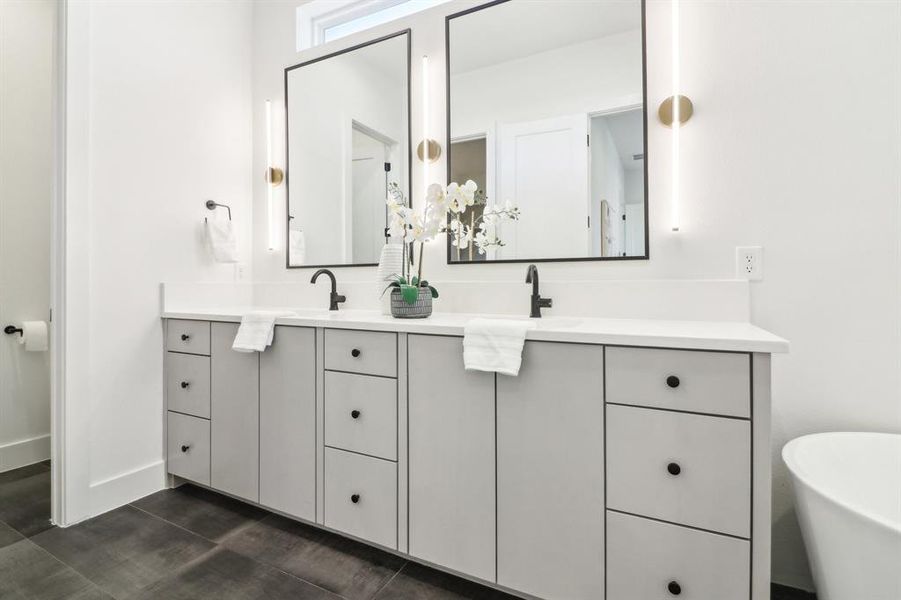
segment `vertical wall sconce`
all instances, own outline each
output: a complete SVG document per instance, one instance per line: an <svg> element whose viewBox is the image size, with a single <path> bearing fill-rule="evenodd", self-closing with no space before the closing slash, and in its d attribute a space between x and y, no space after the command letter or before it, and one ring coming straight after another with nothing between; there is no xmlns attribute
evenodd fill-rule
<svg viewBox="0 0 901 600"><path fill-rule="evenodd" d="M671 34L672 44L671 52L672 66L672 88L673 94L662 102L658 111L658 116L663 124L672 128L671 147L671 229L675 232L680 231L680 132L683 124L689 120L693 113L693 106L690 99L680 94L680 43L679 0L671 0L671 8L672 12L671 25L672 30Z"/></svg>
<svg viewBox="0 0 901 600"><path fill-rule="evenodd" d="M266 118L266 161L267 167L266 171L267 191L267 213L268 235L268 250L271 252L276 249L276 240L277 236L274 215L274 207L273 190L282 183L284 176L283 170L273 166L272 133L272 110L271 101L267 99L265 102Z"/></svg>
<svg viewBox="0 0 901 600"><path fill-rule="evenodd" d="M421 68L421 76L422 88L421 92L422 120L422 129L423 141L418 144L417 151L417 156L422 161L423 193L427 190L429 183L429 164L438 160L441 153L441 148L437 141L430 138L429 125L430 112L429 111L429 87L430 83L429 74L429 57L426 55L422 57Z"/></svg>

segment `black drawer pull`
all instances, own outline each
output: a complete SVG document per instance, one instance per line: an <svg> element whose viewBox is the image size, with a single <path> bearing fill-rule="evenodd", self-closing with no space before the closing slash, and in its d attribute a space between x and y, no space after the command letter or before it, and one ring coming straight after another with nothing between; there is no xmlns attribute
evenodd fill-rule
<svg viewBox="0 0 901 600"><path fill-rule="evenodd" d="M675 388L679 387L680 383L680 378L674 375L669 375L666 380L666 384L671 388Z"/></svg>
<svg viewBox="0 0 901 600"><path fill-rule="evenodd" d="M670 462L667 466L667 470L671 475L676 476L681 473L681 468L679 464L674 462Z"/></svg>
<svg viewBox="0 0 901 600"><path fill-rule="evenodd" d="M183 445L181 446L181 450L183 453L187 453L190 448L190 445Z"/></svg>
<svg viewBox="0 0 901 600"><path fill-rule="evenodd" d="M188 334L181 334L181 336L180 336L182 341L187 341L190 339L190 335Z"/></svg>
<svg viewBox="0 0 901 600"><path fill-rule="evenodd" d="M667 586L667 591L674 596L677 596L681 594L681 587L679 583L675 581L670 581Z"/></svg>
<svg viewBox="0 0 901 600"><path fill-rule="evenodd" d="M354 348L351 352L352 357L357 358L361 355L361 350Z"/></svg>
<svg viewBox="0 0 901 600"><path fill-rule="evenodd" d="M361 413L359 410L352 410L351 413L351 415L353 419L357 419L360 417Z"/></svg>
<svg viewBox="0 0 901 600"><path fill-rule="evenodd" d="M186 381L182 381L179 386L183 389L187 389L190 385L190 383Z"/></svg>
<svg viewBox="0 0 901 600"><path fill-rule="evenodd" d="M351 497L351 499L352 503L356 504L357 503L360 501L360 495L358 494L353 494Z"/></svg>

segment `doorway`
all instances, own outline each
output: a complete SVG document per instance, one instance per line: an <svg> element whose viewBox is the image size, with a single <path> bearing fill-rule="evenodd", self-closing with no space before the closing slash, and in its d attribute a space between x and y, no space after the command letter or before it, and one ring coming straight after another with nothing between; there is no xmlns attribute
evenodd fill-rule
<svg viewBox="0 0 901 600"><path fill-rule="evenodd" d="M350 234L347 239L347 255L354 264L378 263L383 245L387 242L386 231L388 220L386 201L389 183L397 180L395 171L399 162L396 156L398 145L396 141L354 120L352 130L351 175L350 198L345 203L349 212Z"/></svg>
<svg viewBox="0 0 901 600"><path fill-rule="evenodd" d="M55 0L5 0L0 3L0 327L4 333L0 337L0 538L11 530L27 538L51 527L51 388L49 338L51 295L51 210L54 192L53 166L56 161L54 139L56 33L59 5Z"/></svg>

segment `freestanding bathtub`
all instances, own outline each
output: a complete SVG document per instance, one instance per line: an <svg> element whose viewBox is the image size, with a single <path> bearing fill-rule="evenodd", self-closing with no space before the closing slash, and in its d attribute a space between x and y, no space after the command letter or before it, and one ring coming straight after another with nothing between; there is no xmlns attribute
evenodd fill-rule
<svg viewBox="0 0 901 600"><path fill-rule="evenodd" d="M901 600L901 435L869 433L824 433L805 436L791 441L783 448L782 456L792 475L798 515L817 590L818 600Z"/></svg>

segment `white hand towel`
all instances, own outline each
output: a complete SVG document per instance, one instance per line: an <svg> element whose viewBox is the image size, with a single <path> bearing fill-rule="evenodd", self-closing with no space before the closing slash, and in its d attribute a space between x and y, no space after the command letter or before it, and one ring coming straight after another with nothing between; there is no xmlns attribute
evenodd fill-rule
<svg viewBox="0 0 901 600"><path fill-rule="evenodd" d="M512 376L517 376L521 367L522 353L527 332L536 328L537 324L533 321L496 319L474 319L466 323L464 330L464 369L499 373Z"/></svg>
<svg viewBox="0 0 901 600"><path fill-rule="evenodd" d="M383 315L391 315L390 294L385 292L387 283L394 280L394 276L401 274L403 267L403 255L404 251L403 244L391 242L384 245L381 251L377 272L376 280L377 280L375 293L379 295L381 306L381 311Z"/></svg>
<svg viewBox="0 0 901 600"><path fill-rule="evenodd" d="M275 322L278 317L289 316L293 314L289 312L267 311L253 311L242 316L242 320L233 343L232 349L239 352L262 352L273 342Z"/></svg>
<svg viewBox="0 0 901 600"><path fill-rule="evenodd" d="M237 241L231 220L206 219L206 235L210 249L214 259L218 262L223 263L238 263L238 254Z"/></svg>
<svg viewBox="0 0 901 600"><path fill-rule="evenodd" d="M291 266L299 266L304 264L305 260L305 236L303 230L294 230L292 229L289 234L289 262Z"/></svg>
<svg viewBox="0 0 901 600"><path fill-rule="evenodd" d="M402 244L396 243L387 243L382 248L377 271L377 281L384 282L393 280L393 275L400 275L402 269L404 248Z"/></svg>

